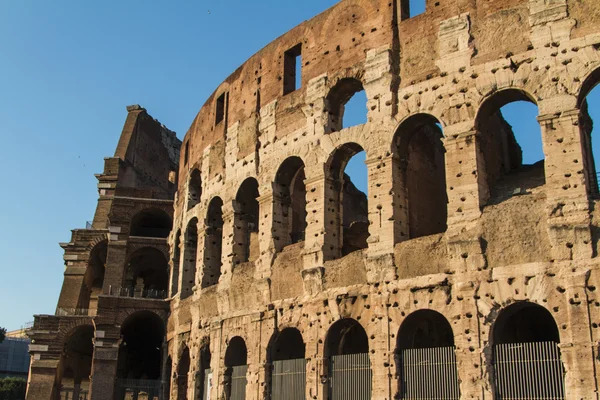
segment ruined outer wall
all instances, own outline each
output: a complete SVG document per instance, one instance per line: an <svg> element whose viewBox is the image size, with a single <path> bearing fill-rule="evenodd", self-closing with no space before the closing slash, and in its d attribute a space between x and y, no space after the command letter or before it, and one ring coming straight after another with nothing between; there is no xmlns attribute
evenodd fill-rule
<svg viewBox="0 0 600 400"><path fill-rule="evenodd" d="M589 1L543 0L427 0L427 13L403 21L393 1L344 0L329 10L288 32L251 58L219 87L200 111L185 138L179 172L179 186L171 245L193 217L198 218L199 241L196 256L196 288L188 299L173 297L167 337L174 370L185 345L192 353L191 378L197 372L201 344L209 340L216 385L212 396L222 395L223 359L228 340L239 334L247 342L249 365L247 399L263 398L268 344L274 331L293 326L302 332L308 360L307 391L313 399L326 399L326 389L320 382L324 369L323 341L331 324L344 316L360 320L370 339L374 399L392 399L396 391L395 335L410 312L428 307L446 316L454 331L462 398L493 398L490 331L500 310L514 302L527 300L549 309L559 327L568 398L596 399L598 361L593 347L599 338L595 325L599 317L595 289L599 278L588 193L592 191L579 126L582 87L593 71L600 67L600 6ZM492 207L477 122L488 106L517 94L537 104L545 154L545 185ZM394 135L409 116L422 113L432 115L442 124L444 135L448 228L443 235L407 240L407 214L398 208L397 156L392 145ZM367 153L370 221L368 249L334 261L327 253L329 221L335 218L329 207L327 171L333 151L348 142L358 143ZM277 253L273 244L277 223L273 207L273 182L279 166L290 156L300 156L305 164L308 215L305 241ZM235 195L245 178L254 177L259 181L259 258L253 263L233 267ZM367 93L368 123L336 132L327 109L327 96L336 83L347 76L360 80ZM218 286L201 289L205 221L208 203L214 196L222 197L224 217L221 277ZM283 96L283 52L302 42L303 70L301 89ZM201 203L187 211L188 174L196 167L202 172ZM227 91L229 101L225 121L215 125L216 100ZM261 108L256 113L258 90Z"/></svg>

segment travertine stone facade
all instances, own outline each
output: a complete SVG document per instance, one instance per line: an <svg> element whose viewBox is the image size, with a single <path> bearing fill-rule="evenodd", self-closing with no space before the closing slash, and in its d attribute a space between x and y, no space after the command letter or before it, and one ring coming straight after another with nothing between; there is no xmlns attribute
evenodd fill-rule
<svg viewBox="0 0 600 400"><path fill-rule="evenodd" d="M585 98L600 79L600 4L587 0L428 0L426 13L410 18L407 1L343 0L330 9L286 33L257 53L221 84L198 113L182 143L169 244L169 299L147 309L167 321L161 362L162 398L201 399L206 389L211 399L235 398L241 381L246 400L277 398L274 363L287 359L304 359L306 399L348 398L336 381L331 359L349 353L366 354L369 392L364 398L380 399L409 398L405 350L449 349L457 365L436 377L459 388L446 393L448 399L507 399L499 366L501 345L547 342L555 353L564 399L598 399L600 319L597 204L598 186L590 141L591 123ZM120 398L114 382L118 356L128 329L120 312L104 320L96 317L92 368L91 400ZM529 101L537 106L545 161L531 166L522 165L522 152L499 108L513 101ZM56 350L35 347L29 398L45 398L60 358ZM121 284L109 268L122 268L130 240L119 240L130 212L118 229L114 223L94 227L105 231L109 249L103 291ZM364 199L343 173L349 158L365 150L369 197ZM366 124L344 128L344 104L363 88L367 94ZM60 305L75 307L71 286L80 287L86 269L84 263L77 273L67 273ZM120 202L102 197L96 214L104 217ZM46 318L59 331L59 317L37 317L35 333L41 337ZM119 308L118 297L99 296L98 304ZM299 88L291 82L298 71L302 77ZM153 379L134 374L122 378ZM164 328L148 323L154 333ZM301 72L294 66L301 54Z"/></svg>

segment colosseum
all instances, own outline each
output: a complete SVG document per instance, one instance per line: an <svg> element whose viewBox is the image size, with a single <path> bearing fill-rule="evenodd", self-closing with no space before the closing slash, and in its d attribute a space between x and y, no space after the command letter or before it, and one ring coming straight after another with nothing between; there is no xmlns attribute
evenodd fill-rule
<svg viewBox="0 0 600 400"><path fill-rule="evenodd" d="M600 234L599 191L591 144L592 123L586 98L600 80L600 3L594 0L427 0L426 12L412 16L408 0L342 0L330 9L284 34L250 58L217 88L196 116L182 142L140 106L129 106L121 138L98 180L99 199L93 223L85 229L73 229L71 241L64 244L65 278L55 315L37 315L32 329L31 364L27 400L141 400L272 399L276 400L453 399L599 399L600 351L600 268L597 255ZM521 148L499 108L518 100L536 105L545 161L525 166ZM349 159L365 151L369 194L360 192L345 172ZM366 124L346 126L344 108L362 90L366 93Z"/></svg>

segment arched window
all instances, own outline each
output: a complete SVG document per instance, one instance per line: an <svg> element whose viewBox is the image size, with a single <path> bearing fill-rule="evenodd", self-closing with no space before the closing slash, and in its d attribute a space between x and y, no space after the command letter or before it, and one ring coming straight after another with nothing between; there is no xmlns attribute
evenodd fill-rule
<svg viewBox="0 0 600 400"><path fill-rule="evenodd" d="M450 324L443 315L432 310L419 310L409 315L402 324L398 333L396 351L396 362L398 381L398 399L431 398L452 400L460 398L459 383L454 344L454 336ZM427 385L421 385L427 381Z"/></svg>
<svg viewBox="0 0 600 400"><path fill-rule="evenodd" d="M443 136L440 123L435 117L427 114L418 114L408 118L399 126L394 139L393 150L397 157L395 162L399 173L395 174L394 184L395 192L399 195L397 213L408 213L408 233L410 238L415 238L445 232L447 227L447 208L445 152L442 141ZM396 220L400 223L405 217L399 216Z"/></svg>
<svg viewBox="0 0 600 400"><path fill-rule="evenodd" d="M196 374L196 400L202 400L209 399L210 395L209 391L212 384L211 355L209 342L203 342L200 352L200 356L198 362L198 366Z"/></svg>
<svg viewBox="0 0 600 400"><path fill-rule="evenodd" d="M162 346L165 335L165 328L164 323L160 317L151 311L139 311L127 317L121 326L121 332L122 340L119 350L117 370L116 400L135 398L142 392L147 393L149 398L159 397L161 389L161 368Z"/></svg>
<svg viewBox="0 0 600 400"><path fill-rule="evenodd" d="M326 205L326 226L324 254L326 260L335 259L353 252L367 247L367 239L369 235L368 200L367 194L358 188L359 184L366 191L368 177L364 161L365 153L361 146L355 143L346 143L335 150L326 166L327 170L326 197L328 201Z"/></svg>
<svg viewBox="0 0 600 400"><path fill-rule="evenodd" d="M188 193L187 210L189 210L196 206L200 202L202 191L201 173L198 169L194 169L190 175L188 186Z"/></svg>
<svg viewBox="0 0 600 400"><path fill-rule="evenodd" d="M178 392L177 400L188 400L188 377L190 366L190 359L189 348L185 347L179 360L177 372L177 394Z"/></svg>
<svg viewBox="0 0 600 400"><path fill-rule="evenodd" d="M172 267L171 274L171 297L177 294L179 290L179 279L181 256L180 258L181 252L180 246L181 242L181 230L177 230L174 240L173 251Z"/></svg>
<svg viewBox="0 0 600 400"><path fill-rule="evenodd" d="M158 209L148 209L140 212L132 218L130 232L130 236L143 237L166 238L168 237L172 228L172 221L170 216L165 211Z"/></svg>
<svg viewBox="0 0 600 400"><path fill-rule="evenodd" d="M367 99L366 94L361 82L355 78L343 78L337 82L335 86L330 91L326 99L326 106L329 113L329 128L331 132L339 131L345 128L363 124L367 122Z"/></svg>
<svg viewBox="0 0 600 400"><path fill-rule="evenodd" d="M160 250L150 247L145 247L134 252L129 258L126 266L123 289L121 295L133 297L160 299L166 298L168 285L168 264L164 255Z"/></svg>
<svg viewBox="0 0 600 400"><path fill-rule="evenodd" d="M234 225L234 264L251 261L255 261L258 257L259 249L258 237L259 209L258 199L259 195L258 188L258 182L253 178L248 178L241 185L236 196L236 205Z"/></svg>
<svg viewBox="0 0 600 400"><path fill-rule="evenodd" d="M222 232L224 223L222 213L223 201L218 197L214 197L209 204L206 220L206 225L204 249L204 263L201 287L206 288L217 284L221 274L222 258Z"/></svg>
<svg viewBox="0 0 600 400"><path fill-rule="evenodd" d="M598 127L600 126L600 87L597 86L600 82L600 68L592 73L583 83L578 100L580 137L584 158L584 170L586 177L586 182L588 193L592 196L597 197L599 193L598 180L599 175L595 163L596 156L600 157L600 132Z"/></svg>
<svg viewBox="0 0 600 400"><path fill-rule="evenodd" d="M225 365L226 369L225 382L226 380L225 389L226 399L231 400L241 400L245 398L247 379L246 375L248 370L247 359L247 348L244 340L241 337L237 336L230 340L225 355Z"/></svg>
<svg viewBox="0 0 600 400"><path fill-rule="evenodd" d="M81 310L88 310L88 315L95 315L93 310L97 310L98 298L102 291L104 280L107 255L107 241L105 240L94 246L90 253L87 268L84 276L84 280L80 296L79 303L77 308Z"/></svg>
<svg viewBox="0 0 600 400"><path fill-rule="evenodd" d="M476 118L476 128L478 132L478 146L483 156L484 168L479 170L479 178L482 182L481 186L489 191L482 196L486 204L497 204L517 193L523 194L534 188L545 184L544 158L540 127L537 121L538 109L532 98L524 92L514 89L510 89L495 93L482 104Z"/></svg>
<svg viewBox="0 0 600 400"><path fill-rule="evenodd" d="M553 317L548 310L538 305L527 302L519 302L508 307L500 312L493 326L492 334L495 387L497 399L564 399L564 371L558 346L559 340L559 332ZM518 376L518 380L513 379Z"/></svg>
<svg viewBox="0 0 600 400"><path fill-rule="evenodd" d="M197 267L197 257L198 235L198 218L192 218L188 224L185 234L184 253L182 272L181 299L184 299L188 297L192 294L192 290L195 284L195 280Z"/></svg>
<svg viewBox="0 0 600 400"><path fill-rule="evenodd" d="M271 382L271 399L276 400L302 400L306 399L305 391L306 381L306 371L305 346L301 332L294 328L286 328L280 332L276 332L273 336L268 351L268 358L272 365L270 380Z"/></svg>
<svg viewBox="0 0 600 400"><path fill-rule="evenodd" d="M276 243L276 250L281 251L285 246L299 242L304 240L306 225L306 195L304 165L303 161L298 157L293 156L285 160L280 167L276 175L273 189L274 193L274 220L277 220L273 227L273 237Z"/></svg>
<svg viewBox="0 0 600 400"><path fill-rule="evenodd" d="M93 342L94 334L94 328L90 325L83 325L75 328L67 335L64 344L64 350L62 354L60 368L59 366L58 386L60 389L60 398L69 398L76 399L88 397L90 386L90 382L89 378L91 374L92 360L94 348Z"/></svg>
<svg viewBox="0 0 600 400"><path fill-rule="evenodd" d="M347 318L338 321L331 326L327 334L324 350L325 357L329 360L327 371L329 377L327 389L332 399L340 399L345 398L345 394L351 391L356 398L370 398L372 389L372 372L369 357L369 346L367 333L361 325L354 319Z"/></svg>

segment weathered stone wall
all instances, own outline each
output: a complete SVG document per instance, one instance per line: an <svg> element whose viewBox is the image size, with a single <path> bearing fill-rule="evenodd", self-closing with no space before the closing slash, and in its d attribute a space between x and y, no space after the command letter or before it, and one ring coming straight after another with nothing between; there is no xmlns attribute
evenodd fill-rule
<svg viewBox="0 0 600 400"><path fill-rule="evenodd" d="M403 322L416 310L430 309L441 313L452 326L462 398L494 399L492 326L508 305L529 302L547 308L559 328L567 398L597 399L596 315L597 229L588 204L595 189L586 134L579 128L580 106L598 76L592 73L600 67L598 5L583 0L427 1L427 12L413 18L403 18L399 3L374 0L346 0L290 31L250 58L216 90L199 112L184 140L175 213L171 245L179 243L184 253L183 236L189 221L197 217L199 234L193 295L184 299L173 290L167 337L173 372L187 348L192 356L187 387L179 387L176 378L170 384L172 398L186 392L189 399L199 395L193 382L204 368L212 367L214 383L212 398L224 396L226 348L236 335L244 339L247 349L248 376L247 399L266 398L269 388L269 353L275 333L289 327L298 329L306 346L308 398L327 399L327 355L324 345L329 328L342 318L354 318L368 333L374 399L392 399L397 393L396 337ZM367 153L369 238L367 248L342 256L344 208L341 204L339 166L360 149ZM303 241L280 249L288 208L276 174L289 156L301 158L305 175L307 224ZM516 99L536 103L546 161L531 167L521 167L520 150L498 109ZM202 287L207 205L218 196L223 202L221 274L217 286ZM258 181L258 258L245 264L236 263L244 217L237 193L247 177ZM343 85L356 81L367 91L367 124L339 130L336 100L354 92ZM302 87L284 95L285 52L302 44ZM186 203L190 173L197 168L202 175L200 203L188 210ZM443 132L441 140L431 135L429 149L412 134L434 128L437 121ZM223 120L216 124L217 100L224 95L226 107ZM443 156L443 173L427 168ZM200 361L200 350L210 349L210 365ZM445 191L436 192L441 179ZM171 259L173 271L180 269Z"/></svg>

